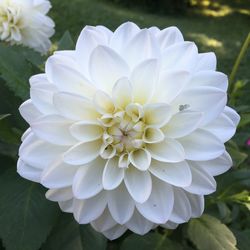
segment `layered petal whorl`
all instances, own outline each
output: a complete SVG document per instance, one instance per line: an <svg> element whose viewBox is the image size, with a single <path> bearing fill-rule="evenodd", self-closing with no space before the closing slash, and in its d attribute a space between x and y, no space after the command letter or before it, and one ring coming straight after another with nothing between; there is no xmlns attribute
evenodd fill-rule
<svg viewBox="0 0 250 250"><path fill-rule="evenodd" d="M51 7L49 0L0 0L0 40L7 42L11 44L21 44L30 47L43 54L44 54L50 49L51 43L49 39L54 33L54 24L53 20L46 15Z"/></svg>
<svg viewBox="0 0 250 250"><path fill-rule="evenodd" d="M50 190L45 194L48 199L58 202L63 211L73 213L76 220L81 224L91 223L94 229L102 233L111 240L121 235L128 229L138 234L144 234L159 225L171 229L193 217L199 217L204 211L204 196L216 191L216 183L213 177L227 171L233 164L223 144L234 135L239 119L238 113L226 106L227 76L215 70L216 60L213 53L199 54L195 44L184 41L180 31L174 27L161 30L154 28L141 30L136 24L128 22L123 24L113 32L102 26L84 28L73 51L57 52L47 60L45 73L31 78L31 99L23 103L20 108L21 114L30 125L30 129L25 132L19 154L18 173L25 178L41 183Z"/></svg>

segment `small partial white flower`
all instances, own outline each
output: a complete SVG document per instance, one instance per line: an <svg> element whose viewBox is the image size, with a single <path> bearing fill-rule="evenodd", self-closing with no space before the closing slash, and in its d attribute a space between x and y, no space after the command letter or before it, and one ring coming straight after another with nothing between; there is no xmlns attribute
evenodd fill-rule
<svg viewBox="0 0 250 250"><path fill-rule="evenodd" d="M226 92L228 83L226 75L216 71L216 59L214 53L199 53L194 43L184 41L181 33L177 28L171 27L161 30L156 28L142 29L132 23L124 23L114 33L102 26L84 28L78 40L75 50L57 52L49 58L46 64L45 74L36 75L30 79L31 89L31 99L21 104L20 111L30 126L23 136L23 142L19 150L18 173L25 178L42 184L49 189L46 195L48 199L58 202L63 211L73 213L76 220L83 224L91 223L92 227L110 239L116 239L128 229L138 234L144 234L159 225L173 229L178 225L202 214L204 207L204 196L216 191L216 183L213 177L227 171L233 164L223 144L234 135L239 119L238 113L226 106L227 98Z"/></svg>
<svg viewBox="0 0 250 250"><path fill-rule="evenodd" d="M50 1L46 0L0 0L0 40L7 42L11 44L21 44L32 48L41 53L45 53L50 49L51 43L49 39L54 33L54 23L51 18L46 15L51 7Z"/></svg>

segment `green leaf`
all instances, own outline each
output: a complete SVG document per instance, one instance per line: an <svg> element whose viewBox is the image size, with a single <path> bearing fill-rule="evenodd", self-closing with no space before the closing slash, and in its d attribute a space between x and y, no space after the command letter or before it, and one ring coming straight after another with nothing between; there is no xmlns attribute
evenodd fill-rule
<svg viewBox="0 0 250 250"><path fill-rule="evenodd" d="M53 230L50 236L44 245L43 244L42 250L100 250L105 250L107 245L107 241L103 236L92 229L90 225L80 225L74 220L73 216L64 213L61 216L59 221Z"/></svg>
<svg viewBox="0 0 250 250"><path fill-rule="evenodd" d="M239 250L249 250L250 242L250 229L246 229L248 230L240 231L235 230L233 231L236 237L237 241L237 246Z"/></svg>
<svg viewBox="0 0 250 250"><path fill-rule="evenodd" d="M236 167L238 167L247 159L248 155L246 153L242 152L240 152L240 150L236 143L235 143L231 140L232 141L228 142L227 149L228 152L231 156L233 161L233 165Z"/></svg>
<svg viewBox="0 0 250 250"><path fill-rule="evenodd" d="M136 250L140 249L145 250L181 250L182 246L179 244L167 238L165 233L162 235L156 232L152 233L148 233L147 235L143 236L138 236L140 235L133 234L125 239L122 244L121 249L122 250Z"/></svg>
<svg viewBox="0 0 250 250"><path fill-rule="evenodd" d="M204 214L203 216L197 219L193 219L188 223L188 227L187 231L188 237L199 250L233 250L237 249L236 246L236 240L233 234L226 225L221 223L218 219L209 215Z"/></svg>
<svg viewBox="0 0 250 250"><path fill-rule="evenodd" d="M75 46L75 45L69 32L70 31L66 31L60 40L58 44L58 50L73 50Z"/></svg>
<svg viewBox="0 0 250 250"><path fill-rule="evenodd" d="M27 181L16 174L15 170L11 169L0 176L0 236L7 250L35 250L39 249L43 242L44 242L51 231L58 217L58 209L56 204L45 199L45 189L41 186L35 183Z"/></svg>
<svg viewBox="0 0 250 250"><path fill-rule="evenodd" d="M1 115L0 116L0 121L8 117L9 116L11 115L9 114L3 114Z"/></svg>

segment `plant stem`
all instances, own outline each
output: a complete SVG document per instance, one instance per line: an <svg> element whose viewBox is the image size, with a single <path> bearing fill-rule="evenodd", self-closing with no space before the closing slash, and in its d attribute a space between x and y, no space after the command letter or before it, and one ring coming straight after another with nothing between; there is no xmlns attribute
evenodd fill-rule
<svg viewBox="0 0 250 250"><path fill-rule="evenodd" d="M245 55L250 44L250 33L248 33L248 35L242 46L239 54L235 62L231 73L229 79L229 93L231 93L233 89L233 84L235 77L236 74L239 66L242 60Z"/></svg>

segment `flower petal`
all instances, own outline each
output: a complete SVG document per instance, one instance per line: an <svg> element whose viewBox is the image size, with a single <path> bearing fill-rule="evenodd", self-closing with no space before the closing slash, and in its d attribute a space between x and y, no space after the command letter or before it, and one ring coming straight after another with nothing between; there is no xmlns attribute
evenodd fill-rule
<svg viewBox="0 0 250 250"><path fill-rule="evenodd" d="M166 71L162 71L159 77L154 94L153 99L159 102L169 103L176 98L177 95L181 92L188 82L190 78L190 74L188 71L180 70L164 70Z"/></svg>
<svg viewBox="0 0 250 250"><path fill-rule="evenodd" d="M77 120L92 121L96 121L98 117L100 117L99 113L96 110L93 104L87 99L78 95L62 92L60 92L54 95L54 104L58 111L61 115L68 118L69 119L79 121Z"/></svg>
<svg viewBox="0 0 250 250"><path fill-rule="evenodd" d="M64 157L64 161L69 164L76 165L81 165L86 164L94 160L98 157L100 150L100 149L102 142L101 140L95 140L97 141L93 141L84 143L79 143L72 147L67 151L65 152Z"/></svg>
<svg viewBox="0 0 250 250"><path fill-rule="evenodd" d="M73 180L76 173L79 167L77 166L68 165L59 159L59 160L49 167L44 170L42 174L41 181L41 182L45 187L54 189L57 188L62 188L71 186L73 184Z"/></svg>
<svg viewBox="0 0 250 250"><path fill-rule="evenodd" d="M196 46L193 42L182 42L174 44L163 51L162 56L162 69L164 70L175 69L179 69L191 71L193 70L197 63L198 57L198 50Z"/></svg>
<svg viewBox="0 0 250 250"><path fill-rule="evenodd" d="M129 79L124 77L124 78L119 79L114 86L112 92L113 99L115 103L116 107L118 107L124 109L125 109L128 104L131 103L132 99L132 86L129 80L127 80Z"/></svg>
<svg viewBox="0 0 250 250"><path fill-rule="evenodd" d="M26 163L31 166L42 170L46 168L55 160L60 157L60 155L68 149L68 147L55 145L56 144L51 144L44 141L40 140L32 133L25 138L25 139L20 147L19 152L19 157Z"/></svg>
<svg viewBox="0 0 250 250"><path fill-rule="evenodd" d="M114 189L118 187L122 181L124 177L124 169L118 167L119 158L117 157L113 157L107 161L103 172L102 181L104 189L109 190L110 190Z"/></svg>
<svg viewBox="0 0 250 250"><path fill-rule="evenodd" d="M107 113L112 114L114 112L115 108L115 107L111 98L105 92L98 90L95 94L93 101L95 105L96 110L102 114L106 114Z"/></svg>
<svg viewBox="0 0 250 250"><path fill-rule="evenodd" d="M162 131L161 129L152 127L147 127L149 128L145 128L143 136L143 141L146 143L156 143L160 142L164 140L165 136Z"/></svg>
<svg viewBox="0 0 250 250"><path fill-rule="evenodd" d="M142 203L136 203L136 206L139 212L147 219L155 223L164 224L169 218L171 214L173 208L174 200L173 190L171 186L166 183L161 181L156 178L153 178L153 184L152 189L153 187L151 194L146 202Z"/></svg>
<svg viewBox="0 0 250 250"><path fill-rule="evenodd" d="M124 181L128 191L134 200L140 203L142 203L146 201L150 195L152 187L152 183L150 174L146 171L140 171L135 168L130 166L126 171L125 174Z"/></svg>
<svg viewBox="0 0 250 250"><path fill-rule="evenodd" d="M222 155L225 150L224 144L216 137L212 134L206 131L201 129L197 129L192 133L187 136L178 139L179 141L182 145L184 149L186 155L186 159L191 160L197 161L201 161L210 160Z"/></svg>
<svg viewBox="0 0 250 250"><path fill-rule="evenodd" d="M31 124L32 131L34 132L36 136L50 143L60 145L72 145L76 143L77 142L74 137L70 134L69 127L72 123L70 120L64 118L64 117L57 115L48 115L40 118Z"/></svg>
<svg viewBox="0 0 250 250"><path fill-rule="evenodd" d="M236 131L236 128L234 124L230 118L228 118L228 116L222 113L219 117L210 123L203 127L203 129L211 133L221 140L224 143L232 138Z"/></svg>
<svg viewBox="0 0 250 250"><path fill-rule="evenodd" d="M178 188L174 188L174 204L172 213L169 219L174 222L177 223L182 223L187 222L190 218L192 213L191 208L190 202L185 193L183 190Z"/></svg>
<svg viewBox="0 0 250 250"><path fill-rule="evenodd" d="M29 124L33 122L37 119L42 116L42 114L34 105L33 103L30 99L26 101L19 107L19 111L21 115L25 120Z"/></svg>
<svg viewBox="0 0 250 250"><path fill-rule="evenodd" d="M69 200L73 198L72 188L71 187L67 187L65 188L53 189L49 189L46 193L46 198L51 201L57 202L61 201L65 201Z"/></svg>
<svg viewBox="0 0 250 250"><path fill-rule="evenodd" d="M79 121L81 122L74 123L70 128L70 131L72 135L73 136L78 140L82 142L87 142L96 140L100 138L103 134L103 128L97 123L83 122Z"/></svg>
<svg viewBox="0 0 250 250"><path fill-rule="evenodd" d="M194 162L196 166L201 168L210 174L210 175L215 176L222 174L227 171L232 167L233 163L231 158L229 154L225 151L222 155L215 159L207 161L198 161ZM194 163L191 161L189 161L189 164L191 165Z"/></svg>
<svg viewBox="0 0 250 250"><path fill-rule="evenodd" d="M231 108L227 106L223 109L225 110L222 112L229 117L237 128L238 125L240 120L240 116L238 115L236 111Z"/></svg>
<svg viewBox="0 0 250 250"><path fill-rule="evenodd" d="M170 120L162 129L162 130L166 137L173 138L178 138L183 137L191 133L196 129L197 129L199 125L202 118L202 113L200 112L186 110L179 112L173 116Z"/></svg>
<svg viewBox="0 0 250 250"><path fill-rule="evenodd" d="M109 192L108 193L108 207L112 216L116 221L117 223L122 224L126 223L131 217L133 214L135 206L134 202L130 195L128 193L123 183L119 186L119 187Z"/></svg>
<svg viewBox="0 0 250 250"><path fill-rule="evenodd" d="M143 149L138 149L131 152L130 151L129 158L130 162L139 170L144 171L148 169L150 165L151 161L151 157L150 153L146 150L142 148Z"/></svg>
<svg viewBox="0 0 250 250"><path fill-rule="evenodd" d="M216 69L216 57L215 53L211 52L207 52L209 53L199 53L198 56L198 61L195 70L198 71L208 70L215 71Z"/></svg>
<svg viewBox="0 0 250 250"><path fill-rule="evenodd" d="M100 192L100 193L88 199L80 200L75 200L74 202L74 206L73 211L75 220L79 223L82 224L87 224L96 219L102 214L107 204L106 192Z"/></svg>
<svg viewBox="0 0 250 250"><path fill-rule="evenodd" d="M159 161L168 162L179 162L183 161L185 157L185 153L183 148L181 144L177 141L173 139L169 138L168 138L163 141L159 143L153 144L148 144L147 143L146 148L150 153L152 158Z"/></svg>
<svg viewBox="0 0 250 250"><path fill-rule="evenodd" d="M214 178L207 172L198 166L196 166L194 162L191 164L190 165L190 169L192 173L192 182L190 186L186 187L183 189L191 193L201 195L205 195L213 193L216 189L216 182Z"/></svg>
<svg viewBox="0 0 250 250"><path fill-rule="evenodd" d="M159 127L159 128L163 126L169 121L171 113L170 112L171 108L169 105L162 103L154 103L152 104L148 104L144 106L144 121L147 125L152 126Z"/></svg>
<svg viewBox="0 0 250 250"><path fill-rule="evenodd" d="M146 59L157 58L159 55L159 47L157 43L155 38L150 33L147 29L143 29L134 36L130 41L126 47L122 52L123 57L125 58L128 64L131 68L133 68L143 61L148 60ZM140 53L137 52L140 51Z"/></svg>
<svg viewBox="0 0 250 250"><path fill-rule="evenodd" d="M135 103L144 104L148 102L152 96L154 92L154 88L156 83L156 81L158 78L158 61L155 59L151 59L144 61L141 63L132 71L130 79L133 89L133 100Z"/></svg>
<svg viewBox="0 0 250 250"><path fill-rule="evenodd" d="M192 181L192 177L190 169L188 164L186 161L175 163L166 163L153 160L151 164L149 171L158 178L162 180L163 181L175 186L181 187L185 187L190 185Z"/></svg>
<svg viewBox="0 0 250 250"><path fill-rule="evenodd" d="M207 124L211 121L215 119L223 110L225 106L227 100L227 96L225 92L217 88L213 87L201 86L197 86L199 87L192 88L185 90L173 101L171 105L175 107L175 111L178 112L180 108L180 105L188 105L189 109L194 111L201 112L203 113L203 117L200 126L206 125ZM213 105L210 104L212 103Z"/></svg>
<svg viewBox="0 0 250 250"><path fill-rule="evenodd" d="M102 180L102 175L105 162L105 161L100 158L98 158L98 159L92 162L87 166L82 166L77 172L74 178L72 189L73 189L74 196L78 199L87 199L94 196L99 193L103 189Z"/></svg>
<svg viewBox="0 0 250 250"><path fill-rule="evenodd" d="M97 86L101 89L105 91L110 94L114 85L118 79L128 76L129 72L129 68L125 61L113 50L108 47L104 46L98 46L93 52L91 55L90 60L90 73L92 78Z"/></svg>
<svg viewBox="0 0 250 250"><path fill-rule="evenodd" d="M128 228L128 229L137 234L143 235L147 233L154 227L154 223L150 221L145 218L136 210L135 208L133 216L131 218L126 224L126 225Z"/></svg>
<svg viewBox="0 0 250 250"><path fill-rule="evenodd" d="M101 232L105 235L103 236L107 237L110 240L114 240L118 238L123 234L124 234L127 229L125 226L121 225L118 225L117 223L117 225L110 229L106 231Z"/></svg>
<svg viewBox="0 0 250 250"><path fill-rule="evenodd" d="M192 218L196 218L201 216L203 214L204 210L204 196L202 195L198 195L192 194L188 192L185 192L191 206Z"/></svg>

